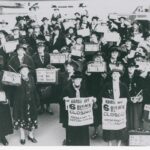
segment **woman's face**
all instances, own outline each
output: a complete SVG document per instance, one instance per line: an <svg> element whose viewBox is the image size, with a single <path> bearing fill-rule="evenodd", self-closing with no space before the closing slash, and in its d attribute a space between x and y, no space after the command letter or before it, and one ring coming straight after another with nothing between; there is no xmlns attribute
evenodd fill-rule
<svg viewBox="0 0 150 150"><path fill-rule="evenodd" d="M73 82L76 87L80 87L82 80L82 78L75 78L74 80L73 78Z"/></svg>
<svg viewBox="0 0 150 150"><path fill-rule="evenodd" d="M133 28L137 30L138 28L139 30L139 27L135 22L133 25Z"/></svg>
<svg viewBox="0 0 150 150"><path fill-rule="evenodd" d="M38 49L38 53L40 56L44 56L44 52L45 48L44 46L39 46Z"/></svg>
<svg viewBox="0 0 150 150"><path fill-rule="evenodd" d="M25 53L25 50L23 48L19 48L17 51L18 56L22 56L23 57Z"/></svg>
<svg viewBox="0 0 150 150"><path fill-rule="evenodd" d="M102 56L98 56L94 58L94 61L99 62L103 62L104 60Z"/></svg>
<svg viewBox="0 0 150 150"><path fill-rule="evenodd" d="M20 71L20 73L23 79L28 79L29 69L25 67L26 68L22 68Z"/></svg>
<svg viewBox="0 0 150 150"><path fill-rule="evenodd" d="M114 59L117 59L119 55L120 54L116 51L115 51L111 53L111 57Z"/></svg>
<svg viewBox="0 0 150 150"><path fill-rule="evenodd" d="M69 34L73 34L74 32L75 31L71 28L70 30L69 28Z"/></svg>
<svg viewBox="0 0 150 150"><path fill-rule="evenodd" d="M83 41L82 38L77 38L76 43L78 44L82 44Z"/></svg>
<svg viewBox="0 0 150 150"><path fill-rule="evenodd" d="M18 35L19 34L19 30L14 30L13 33L14 35Z"/></svg>
<svg viewBox="0 0 150 150"><path fill-rule="evenodd" d="M92 34L90 38L90 42L98 43L98 40L96 35Z"/></svg>
<svg viewBox="0 0 150 150"><path fill-rule="evenodd" d="M118 72L114 72L113 71L112 76L113 81L118 81L120 77L120 73Z"/></svg>
<svg viewBox="0 0 150 150"><path fill-rule="evenodd" d="M132 43L131 45L131 41L126 41L125 44L127 47L131 47Z"/></svg>
<svg viewBox="0 0 150 150"><path fill-rule="evenodd" d="M73 73L74 71L73 65L72 67L69 63L66 67L67 72L69 73Z"/></svg>
<svg viewBox="0 0 150 150"><path fill-rule="evenodd" d="M133 66L129 67L128 68L128 73L131 75L133 75L135 70L135 67Z"/></svg>

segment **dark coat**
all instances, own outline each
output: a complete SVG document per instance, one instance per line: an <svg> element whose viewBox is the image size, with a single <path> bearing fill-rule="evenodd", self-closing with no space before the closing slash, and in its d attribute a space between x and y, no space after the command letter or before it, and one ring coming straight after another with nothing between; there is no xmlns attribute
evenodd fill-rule
<svg viewBox="0 0 150 150"><path fill-rule="evenodd" d="M44 63L42 63L42 62L39 55L37 54L39 53L35 53L32 58L33 58L33 63L34 61L35 68L46 68L46 67L50 62L50 58L49 53L45 53L44 56Z"/></svg>
<svg viewBox="0 0 150 150"><path fill-rule="evenodd" d="M16 87L14 93L14 102L13 113L13 117L14 121L20 120L24 120L26 123L27 119L27 109L29 105L30 107L31 120L37 120L37 114L38 116L37 109L39 105L39 98L36 90L34 81L32 76L29 75L29 81L26 81L22 80L22 82L21 86Z"/></svg>
<svg viewBox="0 0 150 150"><path fill-rule="evenodd" d="M128 117L129 121L128 122L128 126L129 130L135 130L139 128L141 128L142 124L143 107L143 102L140 102L134 103L131 101L128 106ZM129 78L128 74L124 77L123 81L127 84L129 91L130 97L134 97L141 91L143 92L140 94L143 98L144 88L144 78L140 77L138 71L135 71L132 78Z"/></svg>
<svg viewBox="0 0 150 150"><path fill-rule="evenodd" d="M127 132L127 128L123 128L125 129L117 130L103 130L103 138L105 141L116 140L126 140L128 137ZM113 91L113 87L112 82L108 82L103 88L103 89L100 95L100 99L102 100L102 97L109 98L113 99L114 98ZM120 98L127 98L128 100L129 101L130 101L129 94L129 92L126 85L124 83L120 82Z"/></svg>
<svg viewBox="0 0 150 150"><path fill-rule="evenodd" d="M86 84L88 88L88 91L90 95L95 97L98 98L98 97L100 92L102 91L103 87L106 82L106 78L105 80L101 75L101 73L93 73L89 76L86 76ZM99 114L103 113L101 111L101 101L98 100L100 99L97 99L96 103L97 103L98 108L93 110L94 118L94 124L92 125L97 126L100 124L101 124L101 115Z"/></svg>
<svg viewBox="0 0 150 150"><path fill-rule="evenodd" d="M51 26L49 24L47 27L47 32L50 33L51 33ZM44 25L41 25L40 30L42 33L43 35L44 33Z"/></svg>
<svg viewBox="0 0 150 150"><path fill-rule="evenodd" d="M17 72L18 72L20 68L20 64L21 65L17 55L16 53L14 56L12 56L8 62L8 67L10 70L14 72L14 70ZM31 56L25 54L24 56L23 63L24 64L28 65L31 69L32 68L33 71L35 68L33 61ZM9 65L14 69L13 71L9 66Z"/></svg>
<svg viewBox="0 0 150 150"><path fill-rule="evenodd" d="M51 85L43 84L37 84L36 86L40 97L41 103L41 104L45 103L49 103L51 95ZM35 69L40 68L46 68L46 67L50 62L50 58L49 53L45 53L44 56L44 62L43 64L38 53L35 53L32 58L33 58L34 63L35 67ZM45 91L45 95L44 93Z"/></svg>
<svg viewBox="0 0 150 150"><path fill-rule="evenodd" d="M88 145L90 144L89 135L89 130L88 126L82 126L76 127L68 126L68 113L65 109L65 101L63 101L63 98L62 100L63 105L61 105L61 106L63 110L63 115L64 121L63 119L63 124L66 128L66 139L67 145ZM74 88L73 87L72 83L69 83L67 87L64 90L62 96L63 97L61 98L65 97L67 96L71 98L76 97L76 92ZM83 84L80 89L80 96L83 97L87 97L89 96L86 89L85 88Z"/></svg>
<svg viewBox="0 0 150 150"><path fill-rule="evenodd" d="M11 115L10 108L9 104L4 104L0 102L0 137L8 135L8 134L12 134L13 132L13 128ZM1 91L5 91L6 96L8 99L7 93L7 89L0 81L0 89ZM0 71L0 79L2 80L3 73L4 72Z"/></svg>
<svg viewBox="0 0 150 150"><path fill-rule="evenodd" d="M62 47L66 45L65 38L61 35L59 35L55 43L54 42L54 35L53 35L51 40L50 43L50 52L51 52L56 49L59 51L60 51Z"/></svg>

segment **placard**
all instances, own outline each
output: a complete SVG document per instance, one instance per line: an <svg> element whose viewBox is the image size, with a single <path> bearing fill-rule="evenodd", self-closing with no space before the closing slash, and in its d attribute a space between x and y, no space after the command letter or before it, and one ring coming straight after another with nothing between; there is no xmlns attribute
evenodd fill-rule
<svg viewBox="0 0 150 150"><path fill-rule="evenodd" d="M66 61L66 56L67 55L63 54L58 53L60 54L55 54L51 53L50 56L50 63L53 64L64 64Z"/></svg>
<svg viewBox="0 0 150 150"><path fill-rule="evenodd" d="M150 146L150 141L149 143L150 139L150 132L148 131L149 132L140 131L142 132L133 131L131 132L129 132L129 146Z"/></svg>
<svg viewBox="0 0 150 150"><path fill-rule="evenodd" d="M85 43L85 52L95 52L99 51L99 44L87 43Z"/></svg>
<svg viewBox="0 0 150 150"><path fill-rule="evenodd" d="M49 69L43 68L40 68L36 69L36 75L37 83L46 83L44 84L49 83L57 83L58 81L58 69Z"/></svg>
<svg viewBox="0 0 150 150"><path fill-rule="evenodd" d="M71 27L73 27L74 29L75 26L73 21L66 21L68 22L64 22L63 25L65 30L66 30Z"/></svg>
<svg viewBox="0 0 150 150"><path fill-rule="evenodd" d="M96 32L101 33L105 33L109 31L108 26L106 26L98 25L95 29Z"/></svg>
<svg viewBox="0 0 150 150"><path fill-rule="evenodd" d="M14 52L16 48L19 43L18 40L14 40L16 41L9 41L5 43L4 48L6 53L10 53Z"/></svg>
<svg viewBox="0 0 150 150"><path fill-rule="evenodd" d="M82 51L78 50L72 49L71 54L73 56L83 57L82 56Z"/></svg>
<svg viewBox="0 0 150 150"><path fill-rule="evenodd" d="M110 42L120 42L121 39L119 34L115 32L107 32L103 35L105 36L103 37L105 41Z"/></svg>
<svg viewBox="0 0 150 150"><path fill-rule="evenodd" d="M91 36L90 35L90 31L87 27L87 29L83 29L77 30L77 35L79 35L83 37Z"/></svg>
<svg viewBox="0 0 150 150"><path fill-rule="evenodd" d="M93 99L90 97L86 97L88 98L69 98L66 102L66 110L68 110L68 122L69 126L82 126L89 125L93 123Z"/></svg>
<svg viewBox="0 0 150 150"><path fill-rule="evenodd" d="M4 91L0 91L0 102L6 102L6 95Z"/></svg>
<svg viewBox="0 0 150 150"><path fill-rule="evenodd" d="M92 73L93 72L106 72L106 63L105 62L99 63L101 62L92 62L94 63L89 63L87 67L87 71Z"/></svg>
<svg viewBox="0 0 150 150"><path fill-rule="evenodd" d="M105 130L120 130L126 127L126 111L127 99L125 98L120 98L115 100L113 99L106 98L102 98L102 128Z"/></svg>
<svg viewBox="0 0 150 150"><path fill-rule="evenodd" d="M4 71L2 79L2 83L6 85L19 86L21 85L21 74L13 72L8 71Z"/></svg>

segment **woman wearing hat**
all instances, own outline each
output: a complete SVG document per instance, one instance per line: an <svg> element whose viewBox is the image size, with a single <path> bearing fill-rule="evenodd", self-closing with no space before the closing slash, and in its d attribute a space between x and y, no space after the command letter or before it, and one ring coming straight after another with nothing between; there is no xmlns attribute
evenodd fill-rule
<svg viewBox="0 0 150 150"><path fill-rule="evenodd" d="M44 16L42 20L41 20L43 23L40 28L41 31L43 35L50 34L51 32L51 25L50 27L48 20L49 22L49 19L45 17Z"/></svg>
<svg viewBox="0 0 150 150"><path fill-rule="evenodd" d="M71 82L65 87L62 95L63 99L64 99L62 107L63 113L63 125L66 129L66 145L79 146L83 146L90 145L89 132L89 127L88 125L80 126L69 126L68 123L68 113L65 107L65 100L67 100L67 98L84 97L89 97L88 93L83 81L82 80L82 76L81 72L77 71L75 71L71 78Z"/></svg>
<svg viewBox="0 0 150 150"><path fill-rule="evenodd" d="M116 65L122 64L122 61L120 57L121 55L121 49L118 47L112 47L110 50L110 57L108 61L108 65L107 63L108 66L108 70L110 70L110 66L113 64Z"/></svg>
<svg viewBox="0 0 150 150"><path fill-rule="evenodd" d="M101 94L100 95L100 99L103 100L103 98L107 98L111 99L115 101L120 98L125 98L129 101L129 93L128 89L126 85L120 81L120 78L123 73L123 66L119 66L121 67L113 67L111 71L111 75L112 79L110 82L106 83L102 90ZM122 141L128 140L127 139L127 122L125 122L126 124L126 126L119 129L120 130L116 129L116 130L109 129L109 126L106 130L106 128L103 129L103 138L107 143L108 141L109 146L111 146L113 140L116 140L118 146L120 146ZM128 109L127 107L126 111ZM124 119L127 120L127 118ZM103 120L102 123L103 125ZM125 99L121 99L123 100ZM102 109L104 109L103 107ZM103 116L102 117L103 119Z"/></svg>
<svg viewBox="0 0 150 150"><path fill-rule="evenodd" d="M137 22L133 22L132 26L130 30L130 36L136 46L137 45L143 40L143 31L140 23Z"/></svg>
<svg viewBox="0 0 150 150"><path fill-rule="evenodd" d="M34 143L37 143L37 141L34 136L34 129L36 129L38 125L37 120L37 108L39 104L39 98L37 94L35 85L34 80L30 73L29 67L26 65L24 64L20 66L20 70L19 71L21 75L21 86L16 87L14 93L14 101L13 112L14 128L20 130L20 142L21 144L25 144L25 130L28 131L28 140L29 140Z"/></svg>
<svg viewBox="0 0 150 150"><path fill-rule="evenodd" d="M142 128L142 122L143 104L143 98L144 82L144 78L140 77L140 71L138 70L138 66L133 62L135 61L131 61L128 63L127 74L124 80L122 80L126 83L128 87L131 100L128 106L128 120L129 118L128 125L128 129L131 130L139 130L137 129Z"/></svg>
<svg viewBox="0 0 150 150"><path fill-rule="evenodd" d="M8 68L12 71L18 72L19 70L20 65L25 64L29 66L30 66L31 70L34 70L35 67L31 56L27 55L26 50L26 48L22 45L24 44L21 44L17 45L17 46L15 51L8 62Z"/></svg>
<svg viewBox="0 0 150 150"><path fill-rule="evenodd" d="M88 72L88 70L86 70L86 84L88 88L88 91L91 96L98 97L99 95L100 89L103 89L104 84L107 82L107 73L106 62L105 62L103 57L102 54L95 54L93 58L92 64L93 63L94 63L98 65L99 64L103 64L104 66L104 70L102 70L99 72ZM98 114L101 114L101 103L102 102L98 101L95 103L97 104L97 108L93 110L94 118L94 122L92 126L94 127L94 129L93 133L91 137L92 139L96 139L97 138L99 133L98 132L98 128L101 123L101 116ZM90 64L90 63L91 62L87 63Z"/></svg>
<svg viewBox="0 0 150 150"><path fill-rule="evenodd" d="M4 69L2 63L0 66L0 94L1 92L0 97L0 143L1 143L6 146L7 145L9 144L6 138L6 136L13 133L13 128L11 114L10 109L7 92L7 87L2 84L2 80L3 74L2 69Z"/></svg>

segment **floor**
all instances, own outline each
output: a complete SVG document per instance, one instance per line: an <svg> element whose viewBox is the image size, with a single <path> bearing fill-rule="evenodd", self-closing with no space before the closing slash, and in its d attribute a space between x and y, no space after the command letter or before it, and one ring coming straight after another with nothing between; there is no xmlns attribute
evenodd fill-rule
<svg viewBox="0 0 150 150"><path fill-rule="evenodd" d="M39 124L38 128L35 133L35 136L38 141L38 143L34 144L27 140L25 146L61 146L65 136L65 131L61 124L59 122L59 106L56 104L52 104L52 108L54 112L54 115L44 114L40 115L38 120ZM19 141L20 139L19 131L14 131L14 134L7 136L8 141L10 146L21 146ZM99 129L100 133L98 138L94 140L91 140L90 145L93 146L107 146L107 143L102 140L102 133L100 127ZM92 133L93 127L92 129L90 126L90 136Z"/></svg>

